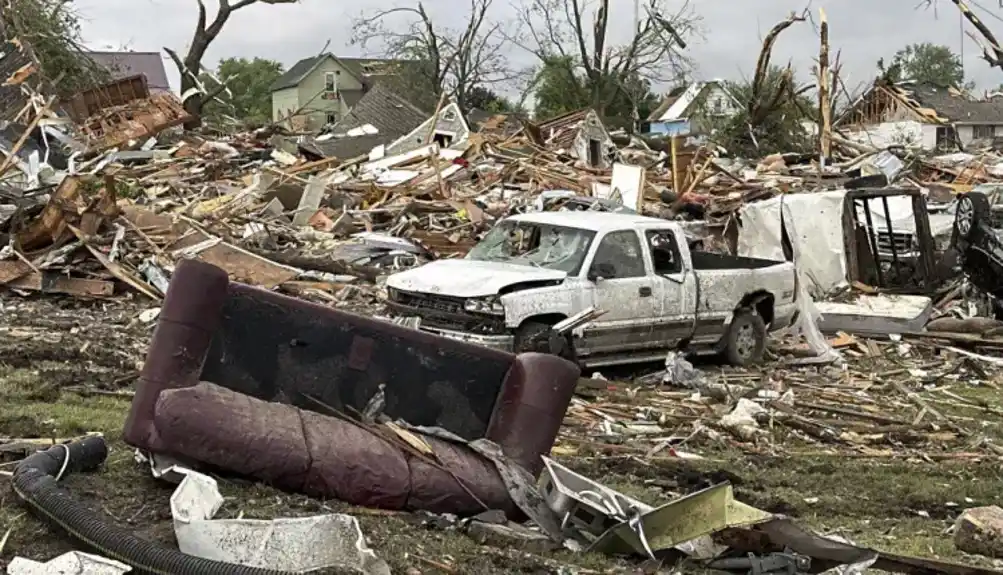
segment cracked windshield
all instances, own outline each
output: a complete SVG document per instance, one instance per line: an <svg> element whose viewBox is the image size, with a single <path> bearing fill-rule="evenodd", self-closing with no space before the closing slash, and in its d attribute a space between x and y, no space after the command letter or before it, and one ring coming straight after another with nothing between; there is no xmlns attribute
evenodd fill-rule
<svg viewBox="0 0 1003 575"><path fill-rule="evenodd" d="M498 262L551 269L573 274L578 273L595 233L587 230L522 222L504 222L491 230L469 253L467 258L473 260Z"/></svg>

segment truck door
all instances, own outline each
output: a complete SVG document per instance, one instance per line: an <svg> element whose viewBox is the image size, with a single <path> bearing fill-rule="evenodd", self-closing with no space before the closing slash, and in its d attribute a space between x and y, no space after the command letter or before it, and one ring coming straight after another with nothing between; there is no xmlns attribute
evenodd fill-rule
<svg viewBox="0 0 1003 575"><path fill-rule="evenodd" d="M595 307L607 312L595 321L584 333L582 350L590 353L619 352L651 346L654 323L662 313L662 300L655 295L656 278L649 272L639 233L634 230L622 230L608 233L601 239L587 273Z"/></svg>
<svg viewBox="0 0 1003 575"><path fill-rule="evenodd" d="M656 295L662 302L662 313L655 323L653 337L662 341L665 347L674 346L680 341L694 335L694 328L700 328L695 322L696 304L696 277L690 266L689 251L681 246L673 230L647 230L645 234L645 239L651 253L653 267L656 278Z"/></svg>

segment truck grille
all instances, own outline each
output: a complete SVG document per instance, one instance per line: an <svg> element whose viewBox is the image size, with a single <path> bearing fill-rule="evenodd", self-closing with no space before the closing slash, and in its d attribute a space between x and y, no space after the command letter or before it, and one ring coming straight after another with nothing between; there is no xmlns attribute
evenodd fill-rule
<svg viewBox="0 0 1003 575"><path fill-rule="evenodd" d="M464 308L464 300L461 298L424 294L417 294L395 290L391 294L391 300L399 304L419 310L423 310L453 314L459 314L466 315Z"/></svg>
<svg viewBox="0 0 1003 575"><path fill-rule="evenodd" d="M421 317L421 327L438 328L480 334L501 334L506 333L504 318L481 315L469 312L464 309L464 298L407 292L391 289L388 294L389 298L388 306L393 313Z"/></svg>
<svg viewBox="0 0 1003 575"><path fill-rule="evenodd" d="M877 232L877 243L878 251L882 253L892 253L894 243L894 250L899 254L905 254L912 251L912 246L913 234L908 232L896 232L892 233L885 231Z"/></svg>

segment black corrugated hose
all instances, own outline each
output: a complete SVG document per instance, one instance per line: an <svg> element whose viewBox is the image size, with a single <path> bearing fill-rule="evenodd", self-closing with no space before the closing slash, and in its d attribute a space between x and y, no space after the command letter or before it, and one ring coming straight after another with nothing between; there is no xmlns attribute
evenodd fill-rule
<svg viewBox="0 0 1003 575"><path fill-rule="evenodd" d="M57 445L29 456L18 465L13 476L13 487L18 496L41 518L55 523L103 555L129 565L140 572L156 575L286 575L290 572L257 568L199 558L134 536L130 531L111 524L75 500L56 483L66 474L77 471L93 471L105 461L108 451L103 437L90 437L73 443Z"/></svg>

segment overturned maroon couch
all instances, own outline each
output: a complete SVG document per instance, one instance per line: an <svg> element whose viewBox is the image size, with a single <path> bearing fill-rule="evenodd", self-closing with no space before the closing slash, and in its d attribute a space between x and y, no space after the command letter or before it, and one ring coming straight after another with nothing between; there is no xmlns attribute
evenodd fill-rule
<svg viewBox="0 0 1003 575"><path fill-rule="evenodd" d="M578 367L562 359L544 354L509 354L313 304L230 281L222 269L190 259L178 265L165 300L123 433L127 442L140 449L189 457L292 489L313 484L309 494L342 498L364 505L367 493L345 498L343 489L327 486L321 476L338 466L361 466L359 445L340 452L337 448L351 424L342 421L315 437L291 424L285 432L299 434L300 439L278 438L277 418L319 421L307 412L333 408L343 413L361 412L382 383L385 387L385 415L418 426L440 427L466 440L485 438L498 444L506 456L536 476L542 467L540 456L551 449L579 375ZM460 471L476 466L477 455L465 447L448 445L448 456L437 452L440 461L452 459ZM235 432L254 439L255 453L235 453ZM416 463L407 457L409 478L399 488L416 491ZM383 493L375 505L395 507L402 498ZM195 387L201 380L237 393L211 389L169 392ZM381 457L389 463L383 444L370 448L376 465ZM184 440L186 427L198 432L199 441ZM207 422L219 422L215 437L206 428ZM289 463L288 477L283 477L282 466ZM205 461L212 454L217 454L221 461ZM299 445L305 454L289 453ZM385 469L376 475L394 475ZM498 485L497 476L487 482Z"/></svg>

